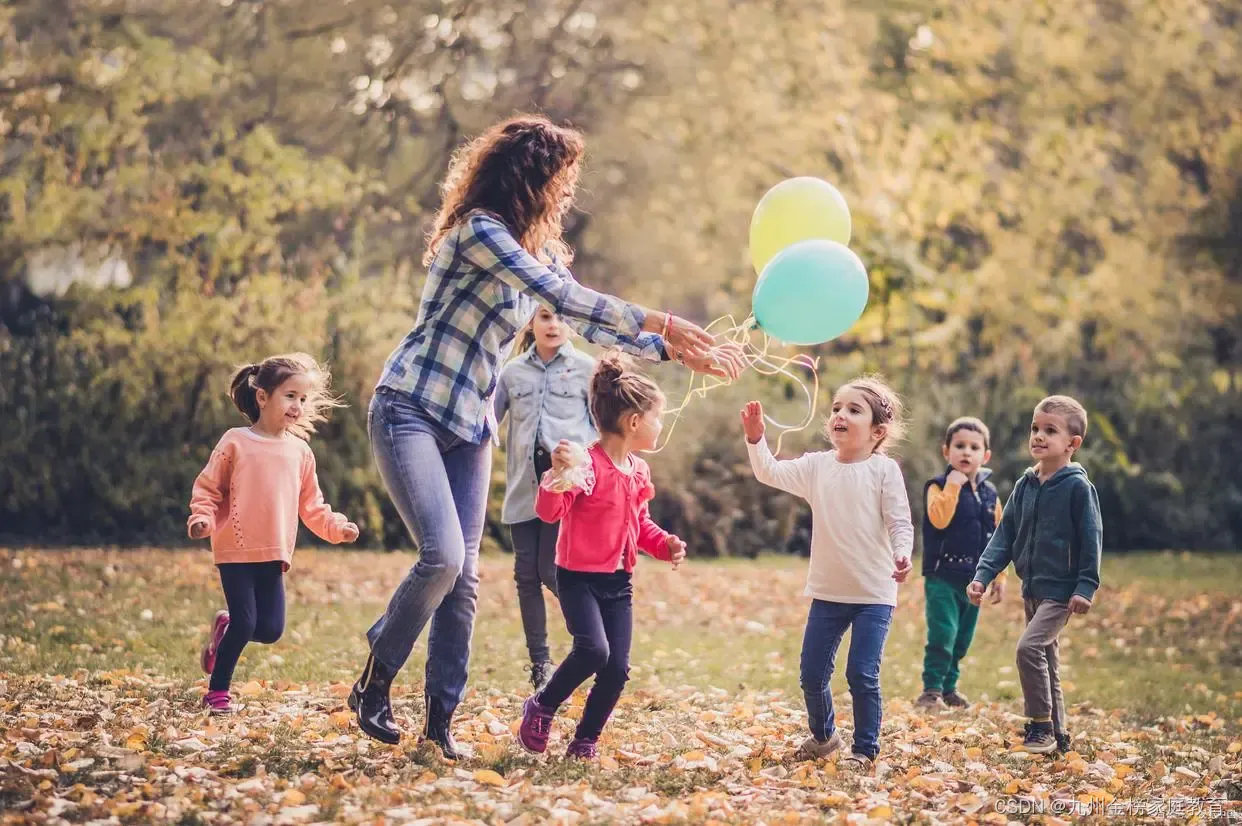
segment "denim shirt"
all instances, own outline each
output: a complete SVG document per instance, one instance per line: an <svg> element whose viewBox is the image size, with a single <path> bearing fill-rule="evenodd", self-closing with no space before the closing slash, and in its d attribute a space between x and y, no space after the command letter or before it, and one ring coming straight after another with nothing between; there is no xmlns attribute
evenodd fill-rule
<svg viewBox="0 0 1242 826"><path fill-rule="evenodd" d="M567 341L546 365L533 347L511 361L502 369L494 399L495 420L501 422L508 412L508 422L504 429L504 444L506 451L506 489L502 511L502 523L511 524L536 519L535 502L538 484L534 466L534 450L538 443L550 452L562 438L587 445L598 438L588 409L588 391L595 361L588 355L578 351Z"/></svg>

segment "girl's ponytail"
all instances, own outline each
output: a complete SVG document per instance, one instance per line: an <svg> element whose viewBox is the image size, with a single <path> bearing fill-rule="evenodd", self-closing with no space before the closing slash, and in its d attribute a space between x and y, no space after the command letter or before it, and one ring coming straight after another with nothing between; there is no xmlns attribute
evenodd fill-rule
<svg viewBox="0 0 1242 826"><path fill-rule="evenodd" d="M656 383L648 377L635 371L631 360L620 351L613 349L604 352L597 360L589 391L588 405L597 430L602 433L621 433L621 419L628 413L643 414L664 401L664 395Z"/></svg>
<svg viewBox="0 0 1242 826"><path fill-rule="evenodd" d="M260 414L260 409L257 397L257 387L254 380L261 368L261 364L248 364L238 369L231 379L229 395L238 410L249 419L252 424L258 421Z"/></svg>

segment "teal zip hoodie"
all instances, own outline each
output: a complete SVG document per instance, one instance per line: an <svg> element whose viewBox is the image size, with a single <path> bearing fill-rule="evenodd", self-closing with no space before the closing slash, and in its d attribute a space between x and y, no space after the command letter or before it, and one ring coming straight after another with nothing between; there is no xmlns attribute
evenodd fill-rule
<svg viewBox="0 0 1242 826"><path fill-rule="evenodd" d="M1012 561L1022 584L1022 596L1067 603L1074 594L1091 600L1099 586L1102 545L1102 526L1097 493L1081 464L1069 463L1041 485L1035 468L1028 469L1018 482L1005 506L1001 522L981 557L973 579L986 587Z"/></svg>

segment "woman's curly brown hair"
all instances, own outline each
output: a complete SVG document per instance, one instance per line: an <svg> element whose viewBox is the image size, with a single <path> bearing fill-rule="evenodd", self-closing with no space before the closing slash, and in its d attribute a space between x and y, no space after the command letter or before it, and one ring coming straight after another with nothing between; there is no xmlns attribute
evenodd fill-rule
<svg viewBox="0 0 1242 826"><path fill-rule="evenodd" d="M560 126L541 116L519 115L496 124L455 151L441 187L443 201L428 237L423 263L430 266L447 234L471 211L482 210L491 213L507 226L524 249L545 262L551 254L567 265L572 262L572 252L562 239L562 202L567 193L571 195L576 182L578 165L586 150L582 134L572 128Z"/></svg>

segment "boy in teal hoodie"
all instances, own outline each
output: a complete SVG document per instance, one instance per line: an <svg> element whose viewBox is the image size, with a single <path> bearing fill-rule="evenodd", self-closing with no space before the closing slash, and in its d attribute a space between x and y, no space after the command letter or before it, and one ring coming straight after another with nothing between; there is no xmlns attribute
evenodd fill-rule
<svg viewBox="0 0 1242 826"><path fill-rule="evenodd" d="M1017 665L1028 719L1023 746L1031 753L1047 753L1068 749L1065 706L1058 673L1058 636L1071 614L1087 614L1100 583L1102 527L1097 494L1082 466L1071 461L1087 433L1087 415L1081 404L1066 395L1043 398L1034 411L1029 442L1030 453L1037 462L1018 481L1004 509L1002 520L981 558L967 592L972 602L978 606L988 585L1012 561L1021 580L1027 624L1017 648Z"/></svg>

